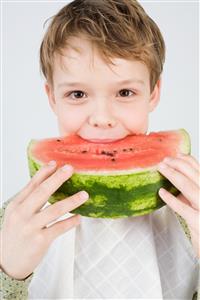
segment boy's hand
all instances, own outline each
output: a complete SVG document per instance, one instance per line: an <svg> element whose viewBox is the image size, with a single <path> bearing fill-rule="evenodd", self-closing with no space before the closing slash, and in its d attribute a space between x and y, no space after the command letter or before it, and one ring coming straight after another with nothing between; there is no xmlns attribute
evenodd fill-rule
<svg viewBox="0 0 200 300"><path fill-rule="evenodd" d="M168 179L181 193L176 197L164 189L162 187L159 191L159 195L163 200L167 204L177 213L184 218L188 226L190 231L192 244L196 254L200 259L199 238L199 227L200 207L199 203L200 201L200 168L199 164L196 159L189 155L180 154L176 157L169 157L164 159L162 163L158 167L158 171Z"/></svg>
<svg viewBox="0 0 200 300"><path fill-rule="evenodd" d="M56 165L45 165L37 172L24 189L15 196L14 200L10 202L6 209L1 234L1 248L2 252L0 258L0 266L8 275L18 280L23 279L32 273L41 260L51 243L55 238L69 230L80 223L80 216L76 215L48 226L49 223L56 221L56 219L84 203L88 198L88 194L84 191L78 193L41 210L44 205L52 194L72 175L73 171L72 167L64 170L61 168L56 171Z"/></svg>

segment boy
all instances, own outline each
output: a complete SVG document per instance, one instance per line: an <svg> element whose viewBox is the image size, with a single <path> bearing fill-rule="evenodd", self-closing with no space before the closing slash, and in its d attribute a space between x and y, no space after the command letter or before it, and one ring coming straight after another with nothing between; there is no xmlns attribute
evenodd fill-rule
<svg viewBox="0 0 200 300"><path fill-rule="evenodd" d="M26 297L28 284L30 298L51 299L75 297L126 298L172 298L191 299L197 288L199 251L198 242L199 237L198 228L199 206L198 202L199 188L199 166L196 160L187 154L179 157L165 160L166 164L158 166L158 170L171 181L182 193L176 198L165 191L160 190L160 195L172 210L166 206L147 216L114 220L103 220L67 215L67 219L46 226L89 199L84 191L51 206L44 206L52 193L73 174L73 165L58 170L53 162L41 169L23 190L16 195L6 208L2 230L2 254L1 258L2 278L11 282L11 286L5 283L4 298ZM135 133L146 133L148 129L148 114L155 109L159 102L161 85L161 76L165 55L165 45L161 34L157 26L146 14L138 2L129 0L83 1L75 0L63 8L54 18L42 42L40 54L41 69L47 81L45 86L51 108L57 116L60 135L77 134L83 138L93 141L117 140ZM173 211L179 214L185 219L189 229L191 244L183 232ZM107 244L105 248L94 242L101 240ZM118 259L117 266L112 258L115 254ZM135 242L142 240L142 247ZM88 246L88 235L91 245Z"/></svg>

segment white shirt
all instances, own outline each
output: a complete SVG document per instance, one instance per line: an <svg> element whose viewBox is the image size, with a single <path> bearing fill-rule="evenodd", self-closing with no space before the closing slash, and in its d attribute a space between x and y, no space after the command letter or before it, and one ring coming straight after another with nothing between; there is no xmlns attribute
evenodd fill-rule
<svg viewBox="0 0 200 300"><path fill-rule="evenodd" d="M143 216L115 219L99 219L83 217L79 226L58 237L52 244L44 258L36 269L32 280L29 286L29 299L56 299L79 298L119 298L178 299L190 299L199 286L199 261L195 255L191 244L184 232L174 212L168 206L164 206L150 214Z"/></svg>

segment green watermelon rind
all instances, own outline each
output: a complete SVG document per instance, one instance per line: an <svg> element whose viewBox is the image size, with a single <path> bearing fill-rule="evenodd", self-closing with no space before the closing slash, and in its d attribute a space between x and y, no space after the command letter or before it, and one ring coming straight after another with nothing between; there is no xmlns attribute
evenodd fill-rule
<svg viewBox="0 0 200 300"><path fill-rule="evenodd" d="M182 137L182 142L180 146L180 152L184 154L190 154L191 152L191 141L189 133L184 129L182 128L178 130L181 134L183 138Z"/></svg>
<svg viewBox="0 0 200 300"><path fill-rule="evenodd" d="M80 191L84 190L88 192L89 198L85 203L73 210L69 213L75 214L79 214L83 216L97 218L120 218L132 216L138 216L148 214L167 204L158 195L159 188L163 187L176 196L180 193L169 181L154 168L151 169L144 170L130 174L116 175L92 175L75 173L64 183L56 191L48 200L49 203L53 204L58 201L60 201ZM41 165L38 161L36 161L31 157L30 148L34 141L33 139L30 143L27 151L29 168L31 177L40 169ZM190 145L190 139L188 133L183 129L179 129L183 137L183 141L180 146L180 152L187 154L189 154L191 150Z"/></svg>

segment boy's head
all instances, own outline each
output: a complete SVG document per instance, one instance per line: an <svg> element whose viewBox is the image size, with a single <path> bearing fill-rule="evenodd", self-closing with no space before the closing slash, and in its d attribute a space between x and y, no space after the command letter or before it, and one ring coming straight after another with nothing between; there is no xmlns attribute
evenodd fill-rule
<svg viewBox="0 0 200 300"><path fill-rule="evenodd" d="M56 114L61 135L77 134L85 139L118 139L134 133L146 133L148 126L148 114L156 107L160 96L160 78L165 57L165 44L159 29L137 1L131 0L74 0L59 11L50 24L42 42L40 50L40 61L41 69L47 81L46 89L51 107ZM77 84L68 84L73 82Z"/></svg>

